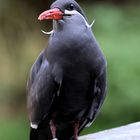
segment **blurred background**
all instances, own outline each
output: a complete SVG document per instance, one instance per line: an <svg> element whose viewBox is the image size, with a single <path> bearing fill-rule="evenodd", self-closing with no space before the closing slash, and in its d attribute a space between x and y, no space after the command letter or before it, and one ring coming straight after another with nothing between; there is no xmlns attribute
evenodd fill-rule
<svg viewBox="0 0 140 140"><path fill-rule="evenodd" d="M108 61L108 95L104 103L101 111L94 124L89 128L85 130L82 134L94 132L130 123L135 122L140 120L140 48L140 0L80 0L78 1L84 10L90 22L95 18L96 21L93 27L93 31ZM27 140L29 133L29 125L26 107L26 82L30 68L41 50L47 45L48 37L40 32L41 29L48 31L51 31L51 23L45 22L40 23L37 19L38 15L43 11L49 8L49 7L53 0L41 0L37 1L31 0L0 0L0 140Z"/></svg>

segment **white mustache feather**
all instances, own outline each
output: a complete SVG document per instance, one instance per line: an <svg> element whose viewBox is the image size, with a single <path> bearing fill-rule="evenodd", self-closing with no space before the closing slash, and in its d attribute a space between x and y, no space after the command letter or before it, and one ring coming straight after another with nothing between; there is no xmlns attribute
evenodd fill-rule
<svg viewBox="0 0 140 140"><path fill-rule="evenodd" d="M94 26L95 20L95 18L90 25L89 25L87 21L82 14L81 15L78 11L74 10L73 11L65 10L64 14L65 12L65 15L76 15L76 14L81 16L85 22L85 23L88 28L92 28L93 24Z"/></svg>
<svg viewBox="0 0 140 140"><path fill-rule="evenodd" d="M94 25L95 21L95 20L95 18L89 26L91 29L93 25Z"/></svg>
<svg viewBox="0 0 140 140"><path fill-rule="evenodd" d="M41 30L41 32L47 35L53 34L54 31L53 30L49 32L47 32L43 30Z"/></svg>

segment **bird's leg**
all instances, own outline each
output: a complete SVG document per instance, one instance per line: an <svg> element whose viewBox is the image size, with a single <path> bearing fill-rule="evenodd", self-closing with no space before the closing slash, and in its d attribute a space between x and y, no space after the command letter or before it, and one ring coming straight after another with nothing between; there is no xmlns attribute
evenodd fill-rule
<svg viewBox="0 0 140 140"><path fill-rule="evenodd" d="M76 122L74 125L74 140L78 140L78 134L79 122Z"/></svg>
<svg viewBox="0 0 140 140"><path fill-rule="evenodd" d="M50 128L52 135L53 139L51 140L57 140L56 135L56 127L52 120L50 120Z"/></svg>

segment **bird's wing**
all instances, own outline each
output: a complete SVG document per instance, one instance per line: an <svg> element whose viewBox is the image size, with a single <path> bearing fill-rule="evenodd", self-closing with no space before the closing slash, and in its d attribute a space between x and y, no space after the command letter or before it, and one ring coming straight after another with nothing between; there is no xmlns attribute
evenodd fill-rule
<svg viewBox="0 0 140 140"><path fill-rule="evenodd" d="M58 85L56 85L56 83L50 71L50 67L43 50L39 56L35 63L33 65L31 70L30 75L28 82L27 89L28 87L27 104L29 114L29 118L31 122L31 127L33 128L37 128L40 121L44 119L48 114L51 106L54 99L55 95Z"/></svg>
<svg viewBox="0 0 140 140"><path fill-rule="evenodd" d="M79 132L81 132L84 127L87 126L87 127L90 126L95 119L97 115L104 100L106 95L106 72L104 69L104 71L101 75L96 78L93 83L94 83L93 88L94 86L93 90L92 88L93 94L89 109L87 115L86 120L82 122L81 126L80 127Z"/></svg>

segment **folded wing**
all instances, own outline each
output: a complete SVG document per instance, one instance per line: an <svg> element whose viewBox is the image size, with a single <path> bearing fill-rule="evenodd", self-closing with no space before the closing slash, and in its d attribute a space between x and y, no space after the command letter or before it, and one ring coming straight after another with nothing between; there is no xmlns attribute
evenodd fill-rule
<svg viewBox="0 0 140 140"><path fill-rule="evenodd" d="M31 70L30 75L28 82L27 89L28 87L27 104L29 114L29 118L31 123L31 127L37 129L39 123L48 115L52 104L54 99L57 88L56 82L54 80L53 76L52 76L50 67L48 62L44 54L44 52L41 52L41 53L36 61L33 65Z"/></svg>

